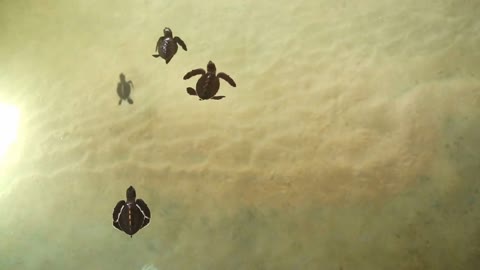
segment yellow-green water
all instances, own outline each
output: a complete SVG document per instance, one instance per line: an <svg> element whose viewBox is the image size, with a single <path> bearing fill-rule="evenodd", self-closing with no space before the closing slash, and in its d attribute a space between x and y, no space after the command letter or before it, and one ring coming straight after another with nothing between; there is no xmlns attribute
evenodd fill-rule
<svg viewBox="0 0 480 270"><path fill-rule="evenodd" d="M470 1L363 0L357 1L181 1L0 1L0 104L19 110L17 137L0 160L0 270L62 270L66 269L119 270L208 269L337 270L476 269L480 263L479 153L478 149L480 106L480 2ZM152 223L131 238L112 227L111 213L117 201L124 198L127 186L133 185L152 210ZM210 60L237 81L236 89L222 81L220 94L227 97L219 101L199 101L184 91L196 81L182 79L185 72L204 66ZM188 52L180 50L168 65L152 57L157 39L167 25L188 44ZM116 86L120 72L134 82L133 105L117 105ZM2 133L12 126L12 110L2 110Z"/></svg>

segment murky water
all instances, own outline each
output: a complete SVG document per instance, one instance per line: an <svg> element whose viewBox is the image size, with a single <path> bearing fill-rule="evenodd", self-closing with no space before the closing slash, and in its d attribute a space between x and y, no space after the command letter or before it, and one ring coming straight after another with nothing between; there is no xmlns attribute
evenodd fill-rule
<svg viewBox="0 0 480 270"><path fill-rule="evenodd" d="M135 270L186 269L333 269L337 270L408 269L475 269L480 263L480 210L478 203L480 156L476 148L480 132L480 50L480 2L468 1L291 1L211 1L202 3L187 1L51 1L0 1L0 121L0 149L3 154L0 163L0 269L44 270L69 269ZM153 213L150 225L131 237L112 227L112 209L132 184ZM235 89L222 80L219 94L226 99L201 101L185 92L197 79L182 80L187 71L205 67L209 59L238 83ZM179 50L169 65L152 57L157 40L166 26L185 41L189 51ZM120 72L133 81L132 106L125 102L119 107L116 88Z"/></svg>

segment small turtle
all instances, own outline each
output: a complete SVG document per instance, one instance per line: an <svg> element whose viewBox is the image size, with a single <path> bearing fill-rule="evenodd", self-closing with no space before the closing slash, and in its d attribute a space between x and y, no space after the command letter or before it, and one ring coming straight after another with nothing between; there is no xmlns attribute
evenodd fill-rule
<svg viewBox="0 0 480 270"><path fill-rule="evenodd" d="M127 201L122 200L118 202L114 209L113 214L113 226L131 236L131 237L141 229L149 224L150 220L150 211L146 203L141 199L136 199L136 190L131 186L126 190L126 195Z"/></svg>
<svg viewBox="0 0 480 270"><path fill-rule="evenodd" d="M207 65L207 71L201 68L192 70L185 75L182 79L186 80L196 75L202 75L200 79L196 82L196 90L189 86L187 89L187 93L191 95L196 95L202 100L210 99L219 100L226 96L215 96L219 89L220 84L219 79L220 78L228 82L231 86L236 87L236 84L232 78L228 75L222 72L216 74L216 69L215 64L210 60Z"/></svg>
<svg viewBox="0 0 480 270"><path fill-rule="evenodd" d="M124 73L120 74L120 81L117 85L117 93L120 98L118 105L121 105L123 99L127 100L129 104L133 104L133 100L130 98L131 88L133 88L133 82L129 80L128 83L125 78L125 77Z"/></svg>
<svg viewBox="0 0 480 270"><path fill-rule="evenodd" d="M172 32L170 28L167 27L163 30L164 36L160 37L158 41L157 42L155 52L158 52L158 54L151 55L156 58L160 57L164 59L165 59L167 65L176 53L178 49L178 45L179 45L186 51L187 51L187 47L183 40L179 37L178 36L174 37Z"/></svg>

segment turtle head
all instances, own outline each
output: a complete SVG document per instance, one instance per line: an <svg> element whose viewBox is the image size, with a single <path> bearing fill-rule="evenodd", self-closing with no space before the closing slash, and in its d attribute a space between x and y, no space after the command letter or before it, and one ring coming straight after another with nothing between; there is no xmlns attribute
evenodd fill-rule
<svg viewBox="0 0 480 270"><path fill-rule="evenodd" d="M214 73L216 72L216 68L215 64L211 61L209 61L207 65L207 70L208 72L212 72Z"/></svg>
<svg viewBox="0 0 480 270"><path fill-rule="evenodd" d="M119 76L121 81L124 82L125 80L125 76L122 72Z"/></svg>
<svg viewBox="0 0 480 270"><path fill-rule="evenodd" d="M134 188L132 187L134 186L131 186L127 189L126 194L127 202L134 202L136 198L136 192Z"/></svg>
<svg viewBox="0 0 480 270"><path fill-rule="evenodd" d="M165 37L172 37L173 35L171 29L167 27L165 27L163 31Z"/></svg>

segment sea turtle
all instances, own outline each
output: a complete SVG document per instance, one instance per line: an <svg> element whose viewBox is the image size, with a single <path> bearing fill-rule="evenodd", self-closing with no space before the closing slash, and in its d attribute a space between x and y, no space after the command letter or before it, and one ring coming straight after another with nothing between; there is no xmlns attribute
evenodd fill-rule
<svg viewBox="0 0 480 270"><path fill-rule="evenodd" d="M141 199L136 199L136 190L131 186L126 190L126 195L127 201L122 200L118 202L113 211L113 226L131 236L131 237L141 229L149 224L150 220L150 211L146 203Z"/></svg>
<svg viewBox="0 0 480 270"><path fill-rule="evenodd" d="M129 104L133 104L133 100L130 98L131 88L134 88L132 80L127 82L125 78L125 76L122 72L122 74L120 74L120 81L117 85L117 93L120 98L118 105L121 105L123 99L127 100Z"/></svg>
<svg viewBox="0 0 480 270"><path fill-rule="evenodd" d="M151 55L156 58L160 57L164 59L165 59L167 65L176 53L178 49L178 45L179 45L186 51L187 51L187 47L183 40L179 37L178 36L174 37L172 32L170 28L167 27L163 29L164 36L160 37L158 41L157 42L155 52L158 52L158 54Z"/></svg>
<svg viewBox="0 0 480 270"><path fill-rule="evenodd" d="M228 82L231 86L236 87L236 84L232 78L228 75L222 72L216 74L216 69L215 64L210 60L207 65L207 71L201 68L192 70L185 75L182 79L186 80L196 75L202 75L196 84L196 88L188 87L186 92L191 95L196 95L202 100L210 99L219 100L226 96L215 96L219 89L220 84L219 79L220 78Z"/></svg>

